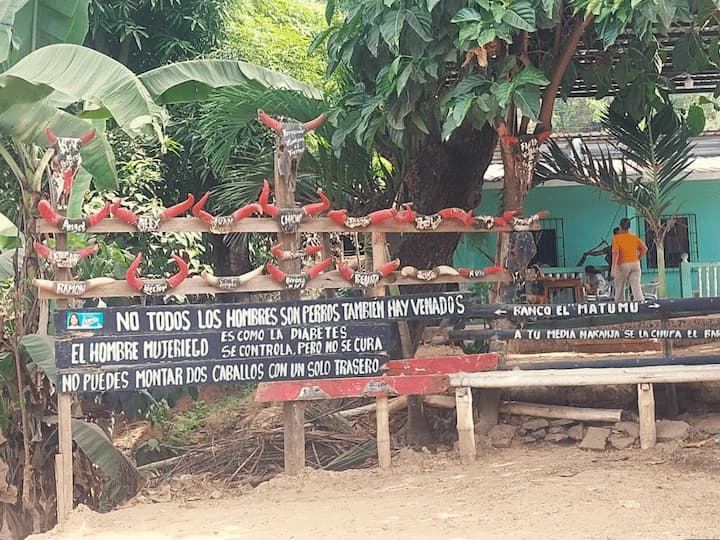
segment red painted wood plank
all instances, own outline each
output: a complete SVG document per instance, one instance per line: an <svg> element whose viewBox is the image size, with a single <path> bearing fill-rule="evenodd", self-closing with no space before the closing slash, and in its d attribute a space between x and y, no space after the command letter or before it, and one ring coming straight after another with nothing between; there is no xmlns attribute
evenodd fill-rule
<svg viewBox="0 0 720 540"><path fill-rule="evenodd" d="M258 385L255 399L262 402L361 397L432 394L440 393L448 389L448 377L443 375L418 375L414 376L387 376L360 378L334 379L295 381L287 381L264 383Z"/></svg>
<svg viewBox="0 0 720 540"><path fill-rule="evenodd" d="M472 372L496 370L498 362L498 355L493 353L452 356L419 358L395 360L388 361L384 366L388 375L416 375L449 374L461 372Z"/></svg>

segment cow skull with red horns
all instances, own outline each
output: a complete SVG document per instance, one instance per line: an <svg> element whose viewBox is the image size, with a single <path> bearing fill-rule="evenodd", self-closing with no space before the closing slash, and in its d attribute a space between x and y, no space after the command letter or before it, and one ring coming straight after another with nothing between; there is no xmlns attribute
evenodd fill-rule
<svg viewBox="0 0 720 540"><path fill-rule="evenodd" d="M316 277L328 267L332 263L332 258L328 258L298 274L287 274L269 261L266 265L267 271L273 279L282 284L286 289L295 290L304 289L310 280Z"/></svg>
<svg viewBox="0 0 720 540"><path fill-rule="evenodd" d="M44 244L34 241L34 250L42 257L58 268L72 268L76 266L79 261L97 252L98 248L97 244L90 245L78 251L60 250L53 250Z"/></svg>
<svg viewBox="0 0 720 540"><path fill-rule="evenodd" d="M110 205L106 203L102 209L95 213L82 218L68 218L56 212L49 201L43 199L38 204L38 212L41 217L62 231L80 233L87 232L90 227L97 224L107 217L110 213Z"/></svg>
<svg viewBox="0 0 720 540"><path fill-rule="evenodd" d="M45 134L52 148L53 153L48 164L48 173L50 177L50 193L53 206L58 210L66 210L68 203L73 182L82 162L80 148L94 138L97 130L93 129L81 137L60 137L53 133L50 127L45 128Z"/></svg>
<svg viewBox="0 0 720 540"><path fill-rule="evenodd" d="M173 289L182 283L188 275L188 265L182 258L177 255L173 254L172 257L180 269L176 274L168 278L162 278L148 279L138 277L137 271L142 260L142 253L138 253L136 257L129 267L126 274L126 281L131 287L148 295L157 295L166 293L169 289Z"/></svg>
<svg viewBox="0 0 720 540"><path fill-rule="evenodd" d="M310 121L303 123L287 121L271 117L262 110L258 110L258 119L266 126L276 133L276 166L279 173L284 179L289 192L295 192L298 168L299 162L306 147L304 138L307 133L318 128L324 121L326 117L325 113Z"/></svg>
<svg viewBox="0 0 720 540"><path fill-rule="evenodd" d="M139 232L157 232L164 221L171 218L176 217L186 212L193 206L194 198L193 194L189 194L186 200L163 210L158 214L138 215L131 211L121 207L122 199L117 199L111 206L112 215L131 225L135 226Z"/></svg>
<svg viewBox="0 0 720 540"><path fill-rule="evenodd" d="M321 199L321 202L308 204L300 208L279 208L269 202L270 185L265 179L259 199L263 212L272 217L277 217L282 231L286 233L293 233L297 232L299 224L305 216L312 216L320 213L328 209L331 205L330 201L319 187L317 193Z"/></svg>
<svg viewBox="0 0 720 540"><path fill-rule="evenodd" d="M351 283L364 289L375 287L381 279L388 276L400 266L400 259L395 259L378 267L378 269L371 272L361 272L353 270L346 262L338 264L337 269L340 274L343 278Z"/></svg>
<svg viewBox="0 0 720 540"><path fill-rule="evenodd" d="M235 211L229 216L214 216L202 209L209 198L209 191L192 207L192 214L208 224L210 231L215 234L224 234L231 232L233 224L255 213L261 214L263 210L260 204L256 203L249 204Z"/></svg>

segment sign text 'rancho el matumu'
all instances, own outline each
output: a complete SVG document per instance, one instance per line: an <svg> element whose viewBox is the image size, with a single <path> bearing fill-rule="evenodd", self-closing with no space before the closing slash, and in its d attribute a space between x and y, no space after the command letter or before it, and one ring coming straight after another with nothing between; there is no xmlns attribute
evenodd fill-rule
<svg viewBox="0 0 720 540"><path fill-rule="evenodd" d="M185 305L72 310L59 311L56 315L56 361L59 368L58 387L61 392L88 392L125 391L192 384L221 383L251 383L288 380L371 376L378 375L390 345L390 321L402 319L428 319L466 314L469 297L461 293L396 297L362 298L284 302L268 304Z"/></svg>

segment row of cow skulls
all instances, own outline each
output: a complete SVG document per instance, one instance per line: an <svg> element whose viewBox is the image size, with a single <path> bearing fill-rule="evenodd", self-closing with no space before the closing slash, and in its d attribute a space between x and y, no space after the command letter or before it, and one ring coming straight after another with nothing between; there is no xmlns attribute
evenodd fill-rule
<svg viewBox="0 0 720 540"><path fill-rule="evenodd" d="M286 233L296 233L303 218L317 215L329 209L332 204L321 189L316 190L321 202L311 203L298 208L281 208L269 202L270 184L265 180L258 202L246 205L227 216L214 216L203 209L209 197L207 192L196 204L192 194L188 194L187 199L156 214L138 214L121 206L121 199L108 203L99 211L83 218L68 218L56 212L47 200L41 200L38 206L39 215L63 231L70 232L84 232L110 215L132 225L140 232L157 232L165 220L182 215L192 208L192 214L207 224L212 233L221 234L230 232L234 223L251 216L265 214L278 220L281 230ZM469 228L490 230L497 226L510 227L516 231L527 231L537 222L549 214L545 210L527 217L518 217L517 212L505 211L501 217L484 215L474 216L472 212L456 208L447 208L430 215L417 214L409 205L403 205L400 211L392 208L375 211L365 216L351 217L345 209L329 211L327 215L333 221L350 229L363 228L392 219L401 224L414 223L417 230L434 230L444 221L452 220L459 221Z"/></svg>

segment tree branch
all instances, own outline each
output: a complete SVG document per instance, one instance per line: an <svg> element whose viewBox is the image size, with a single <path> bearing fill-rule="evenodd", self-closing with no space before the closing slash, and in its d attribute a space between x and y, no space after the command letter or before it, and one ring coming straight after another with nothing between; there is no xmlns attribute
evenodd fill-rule
<svg viewBox="0 0 720 540"><path fill-rule="evenodd" d="M550 79L550 83L545 89L543 93L538 125L542 124L545 129L550 129L552 126L552 116L554 108L554 104L561 82L574 55L578 44L586 28L593 20L594 16L586 16L582 21L577 24L567 39L563 44L561 51L554 59L554 64Z"/></svg>

